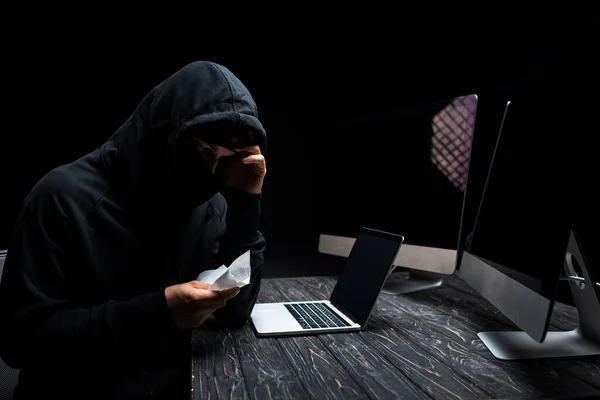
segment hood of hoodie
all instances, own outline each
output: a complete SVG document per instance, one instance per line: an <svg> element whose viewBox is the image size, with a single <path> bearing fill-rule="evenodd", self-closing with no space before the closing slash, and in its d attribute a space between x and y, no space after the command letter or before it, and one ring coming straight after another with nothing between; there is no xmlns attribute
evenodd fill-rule
<svg viewBox="0 0 600 400"><path fill-rule="evenodd" d="M133 113L105 144L102 149L104 159L111 181L127 195L127 199L139 205L138 200L146 201L152 199L175 204L194 206L206 201L217 193L218 187L203 161L192 138L206 136L207 141L226 146L229 138L239 132L249 132L253 144L259 145L263 154L266 150L266 133L258 118L256 103L245 85L227 68L214 62L198 61L185 66L159 84L143 98Z"/></svg>

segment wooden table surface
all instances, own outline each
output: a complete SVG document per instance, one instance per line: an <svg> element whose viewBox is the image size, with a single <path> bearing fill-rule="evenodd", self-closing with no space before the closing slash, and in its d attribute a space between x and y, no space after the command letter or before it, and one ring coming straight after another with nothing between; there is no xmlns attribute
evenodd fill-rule
<svg viewBox="0 0 600 400"><path fill-rule="evenodd" d="M198 399L512 399L555 399L600 398L600 359L505 361L497 360L478 338L477 333L486 330L515 330L514 325L455 275L446 279L442 287L400 296L380 295L366 330L361 332L277 338L257 338L250 322L240 329L198 329L193 336L192 379L192 399ZM330 277L263 279L258 302L328 299L337 279ZM551 330L569 330L578 326L576 309L557 303L551 322Z"/></svg>

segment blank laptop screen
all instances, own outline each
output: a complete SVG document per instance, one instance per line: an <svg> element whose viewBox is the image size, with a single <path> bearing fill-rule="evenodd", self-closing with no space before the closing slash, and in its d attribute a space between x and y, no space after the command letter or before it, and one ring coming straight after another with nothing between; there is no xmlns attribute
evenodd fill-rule
<svg viewBox="0 0 600 400"><path fill-rule="evenodd" d="M331 295L330 301L352 315L361 326L365 324L394 261L402 243L403 237L374 231L361 231L358 235L354 245L350 253L346 264Z"/></svg>

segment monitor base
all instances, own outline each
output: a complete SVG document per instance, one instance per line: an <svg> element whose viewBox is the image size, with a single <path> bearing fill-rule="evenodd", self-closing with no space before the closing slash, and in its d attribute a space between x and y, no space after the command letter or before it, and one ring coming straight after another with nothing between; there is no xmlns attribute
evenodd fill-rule
<svg viewBox="0 0 600 400"><path fill-rule="evenodd" d="M571 331L547 332L542 342L535 341L525 332L481 332L477 334L495 357L504 360L513 360L547 358L600 356L600 294L598 283L593 279L583 258L575 235L572 230L569 240L564 262L564 267L575 304L579 319L579 326Z"/></svg>
<svg viewBox="0 0 600 400"><path fill-rule="evenodd" d="M403 274L393 273L394 268L389 273L381 292L388 295L400 295L433 288L440 286L443 282L443 278L439 274L422 271L410 271L409 274Z"/></svg>
<svg viewBox="0 0 600 400"><path fill-rule="evenodd" d="M577 357L600 356L600 344L586 338L578 328L571 331L564 331L558 332L552 331L547 333L544 341L540 343L531 338L527 333L518 331L514 332L480 332L478 336L495 357L502 360L513 360L538 359L568 357Z"/></svg>

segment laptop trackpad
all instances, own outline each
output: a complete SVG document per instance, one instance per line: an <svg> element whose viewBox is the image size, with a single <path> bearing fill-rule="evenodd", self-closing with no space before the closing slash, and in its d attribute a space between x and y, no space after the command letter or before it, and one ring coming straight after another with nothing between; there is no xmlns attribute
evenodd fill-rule
<svg viewBox="0 0 600 400"><path fill-rule="evenodd" d="M256 304L251 315L252 321L255 327L258 332L298 331L303 329L300 325L282 303L268 303L264 304Z"/></svg>

